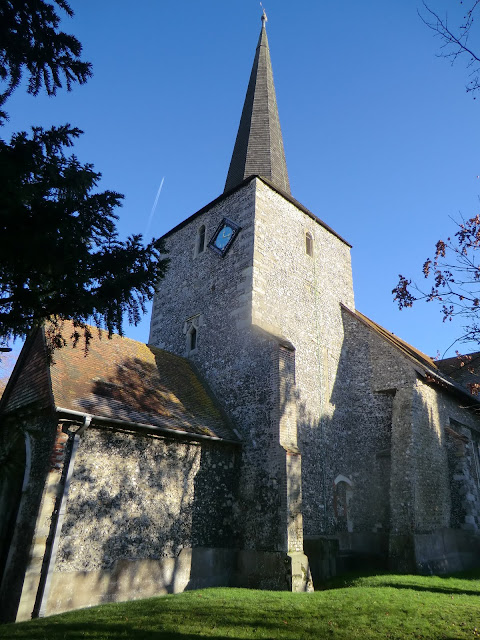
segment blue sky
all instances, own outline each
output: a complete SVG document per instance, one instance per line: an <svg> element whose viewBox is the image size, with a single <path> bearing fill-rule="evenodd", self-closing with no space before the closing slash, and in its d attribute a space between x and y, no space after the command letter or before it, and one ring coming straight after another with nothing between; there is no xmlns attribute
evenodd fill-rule
<svg viewBox="0 0 480 640"><path fill-rule="evenodd" d="M438 239L454 233L452 218L469 217L478 211L480 131L478 125L480 103L464 92L468 74L461 62L454 66L437 56L440 45L416 14L421 4L413 0L311 1L266 0L267 27L292 195L351 243L357 309L428 354L443 353L461 331L461 326L445 325L437 306L419 303L411 310L399 312L390 294L400 273L421 279L421 266ZM94 76L87 84L53 98L28 96L20 88L6 106L11 120L3 135L35 125L50 126L68 122L86 131L73 150L82 161L92 163L103 175L101 187L126 194L118 225L122 235L141 232L158 237L218 196L223 189L260 28L261 9L257 0L163 2L159 0L71 0L76 17L64 21L64 30L75 34L84 46L84 58L93 63ZM432 0L432 6L443 15L448 7L452 25L462 10L459 0ZM145 342L148 338L149 315L138 328L125 326L126 335ZM161 180L165 179L152 222L148 223Z"/></svg>

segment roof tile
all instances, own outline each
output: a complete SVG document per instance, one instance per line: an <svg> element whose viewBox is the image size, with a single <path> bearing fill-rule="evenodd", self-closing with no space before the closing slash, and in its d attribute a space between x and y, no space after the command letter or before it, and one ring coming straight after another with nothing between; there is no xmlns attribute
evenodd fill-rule
<svg viewBox="0 0 480 640"><path fill-rule="evenodd" d="M87 356L80 347L73 349L66 347L55 352L51 370L52 387L55 405L64 409L84 412L100 417L161 427L230 440L238 440L193 369L191 363L186 359L136 341L115 334L109 339L107 332L94 330Z"/></svg>

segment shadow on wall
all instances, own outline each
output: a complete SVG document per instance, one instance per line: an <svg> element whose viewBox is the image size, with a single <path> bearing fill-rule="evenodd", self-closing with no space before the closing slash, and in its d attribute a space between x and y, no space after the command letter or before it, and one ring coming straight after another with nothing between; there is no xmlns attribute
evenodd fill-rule
<svg viewBox="0 0 480 640"><path fill-rule="evenodd" d="M217 451L210 445L186 445L142 436L101 431L86 434L83 454L75 470L62 533L56 568L49 609L53 610L83 606L74 600L65 602L66 588L61 578L71 579L73 573L94 602L106 602L184 590L197 573L196 562L208 563L208 558L191 550L196 547L231 547L234 537L228 514L228 503L232 500L231 477L234 466L233 455ZM70 598L79 597L78 585L69 583ZM219 471L215 483L208 472L214 464ZM210 572L210 587L222 579ZM108 456L108 469L103 463Z"/></svg>
<svg viewBox="0 0 480 640"><path fill-rule="evenodd" d="M341 569L344 557L346 568L361 568L362 557L368 566L375 558L396 571L429 573L461 570L471 566L472 552L468 547L475 543L465 525L477 524L473 510L477 508L472 484L473 466L470 431L466 428L454 437L452 425L445 433L450 411L455 411L453 399L431 385L426 384L416 375L413 365L385 341L344 312L344 339L335 375L329 383L324 367L318 372L322 383L321 411L323 419L315 422L304 408L301 422L301 447L304 452L303 471L305 536L329 535L339 540ZM465 438L466 456L462 461L457 457L461 449L459 437ZM455 439L457 444L448 444L449 437Z"/></svg>
<svg viewBox="0 0 480 640"><path fill-rule="evenodd" d="M412 389L399 389L395 398L392 443L392 473L391 490L392 512L392 532L390 540L390 567L401 572L411 571L428 574L461 571L478 566L480 561L480 538L473 511L479 516L478 481L471 482L474 465L471 430L451 419L451 415L461 415L464 410L455 398L418 379ZM457 446L463 440L464 446ZM469 421L473 418L465 415Z"/></svg>
<svg viewBox="0 0 480 640"><path fill-rule="evenodd" d="M0 482L0 588L2 582L13 537L21 499L26 469L26 449L25 436L20 430L8 431L12 438L5 442L6 429L2 429L3 435L1 447ZM0 621L3 621L3 617L0 613Z"/></svg>
<svg viewBox="0 0 480 640"><path fill-rule="evenodd" d="M21 595L26 571L30 561L30 553L34 554L32 543L40 509L43 490L48 479L51 462L51 454L57 426L48 413L31 416L20 422L14 415L11 419L4 418L1 431L2 441L1 451L11 463L2 466L4 489L9 497L3 505L0 522L7 527L2 553L5 562L0 591L0 621L14 621ZM10 514L10 529L8 523L8 510Z"/></svg>
<svg viewBox="0 0 480 640"><path fill-rule="evenodd" d="M213 586L225 583L227 571L222 567L233 563L231 551L236 541L232 515L238 461L235 447L217 442L197 442L102 428L91 427L83 434L76 458L48 603L48 613L92 604L180 591L193 586ZM133 373L141 379L153 375L151 370L142 371L139 362L126 361L118 370L119 380L109 380L101 391L113 390L112 396L127 403L127 380L135 394ZM133 404L145 411L154 411L158 403L157 391L153 390L150 397L135 397ZM158 391L161 397L169 391L165 387ZM98 394L101 381L95 390Z"/></svg>
<svg viewBox="0 0 480 640"><path fill-rule="evenodd" d="M445 436L451 492L451 526L457 528L463 528L467 530L476 531L480 530L480 452L479 448L480 436L474 433L456 420L450 420L449 426L445 430Z"/></svg>
<svg viewBox="0 0 480 640"><path fill-rule="evenodd" d="M93 412L96 408L103 410L110 408L110 416L119 418L146 421L146 415L155 423L172 419L178 422L177 426L192 426L195 422L203 419L214 420L218 417L208 397L188 363L169 353L162 352L161 356L155 354L155 364L136 358L126 358L116 366L115 375L97 378L91 388L78 402L86 411Z"/></svg>
<svg viewBox="0 0 480 640"><path fill-rule="evenodd" d="M0 468L0 576L2 575L11 538L20 500L26 467L26 461L25 440L23 434L19 431L15 431L12 439L7 443L2 443L2 459Z"/></svg>
<svg viewBox="0 0 480 640"><path fill-rule="evenodd" d="M300 397L299 404L299 429L300 447L303 453L302 467L305 535L308 541L324 536L338 540L339 554L337 565L339 572L369 567L386 568L390 525L391 433L393 397L392 393L374 393L374 364L378 354L373 350L367 334L360 332L356 321L345 311L343 317L344 338L337 359L334 349L319 348L317 354L318 382L316 402L321 418L312 415Z"/></svg>

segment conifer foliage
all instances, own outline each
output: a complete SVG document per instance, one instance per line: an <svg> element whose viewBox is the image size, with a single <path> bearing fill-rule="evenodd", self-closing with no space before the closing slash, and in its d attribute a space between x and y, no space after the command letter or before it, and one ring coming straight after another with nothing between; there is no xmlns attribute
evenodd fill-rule
<svg viewBox="0 0 480 640"><path fill-rule="evenodd" d="M29 73L28 92L36 96L43 85L48 95L55 95L58 88L62 88L62 79L66 84L67 90L71 90L73 83L77 82L83 85L92 74L91 64L80 59L82 47L80 42L73 36L58 30L60 20L55 6L41 0L0 0L0 80L2 84L0 92L0 109L18 85L25 71ZM55 0L56 4L71 17L73 12L65 0Z"/></svg>
<svg viewBox="0 0 480 640"><path fill-rule="evenodd" d="M144 247L141 235L133 235L123 242L118 236L115 211L124 196L112 191L95 192L101 175L89 164L82 165L74 155L68 155L67 151L82 131L67 124L47 130L33 126L31 133L21 132L13 135L9 143L0 138L0 342L5 343L15 337L24 337L35 327L50 321L52 348L64 346L70 337L62 335L62 320L73 319L76 329L72 337L75 343L83 334L87 345L91 335L85 322L93 320L97 326L122 333L122 318L126 315L130 323L137 323L165 270L167 261L160 259L161 246L154 240ZM65 80L68 91L74 82L84 83L91 73L90 64L80 60L81 46L76 38L58 31L59 19L54 6L42 0L0 0L0 88L0 108L18 84L24 70L28 71L28 91L36 95L42 87L53 95ZM72 12L65 0L55 0L57 5L71 16Z"/></svg>

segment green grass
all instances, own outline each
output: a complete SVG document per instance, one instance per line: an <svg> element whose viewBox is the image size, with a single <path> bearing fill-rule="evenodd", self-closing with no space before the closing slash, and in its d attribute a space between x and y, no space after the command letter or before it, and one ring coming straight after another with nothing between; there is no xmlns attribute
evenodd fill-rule
<svg viewBox="0 0 480 640"><path fill-rule="evenodd" d="M393 639L414 638L442 640L462 638L480 638L480 572L474 574L452 577L387 575L346 577L327 583L325 590L305 594L257 591L242 589L209 589L127 603L110 604L19 624L0 626L0 638L51 640L86 638L96 639L179 640L204 638L239 639L265 638L334 639Z"/></svg>

